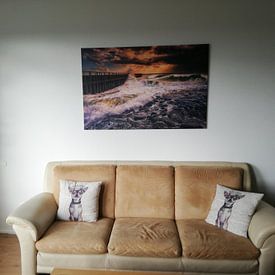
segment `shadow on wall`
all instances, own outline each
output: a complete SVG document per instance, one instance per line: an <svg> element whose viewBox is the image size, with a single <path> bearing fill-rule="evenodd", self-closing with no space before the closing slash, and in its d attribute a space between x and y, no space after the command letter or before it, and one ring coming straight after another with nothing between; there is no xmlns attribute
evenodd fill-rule
<svg viewBox="0 0 275 275"><path fill-rule="evenodd" d="M275 191L267 190L267 187L265 183L261 180L262 178L262 176L259 169L257 169L257 167L250 165L249 166L251 171L252 189L253 192L259 192L264 194L264 196L263 200L275 207L275 201L274 199L275 195ZM256 174L258 175L258 179L257 181Z"/></svg>

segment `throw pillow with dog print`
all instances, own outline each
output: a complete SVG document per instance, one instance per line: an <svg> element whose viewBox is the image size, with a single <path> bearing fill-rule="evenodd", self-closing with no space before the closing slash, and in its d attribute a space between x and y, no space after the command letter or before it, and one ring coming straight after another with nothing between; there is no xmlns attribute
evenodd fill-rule
<svg viewBox="0 0 275 275"><path fill-rule="evenodd" d="M96 221L98 217L99 203L99 197L101 185L101 182L84 182L65 180L60 180L59 206L57 213L57 219L61 220L72 221L79 221L92 222Z"/></svg>
<svg viewBox="0 0 275 275"><path fill-rule="evenodd" d="M231 232L244 237L247 237L247 232L250 221L253 215L258 204L263 197L263 194L248 192L241 191L228 188L221 185L217 184L216 193L206 220L206 222L214 225L220 228Z"/></svg>

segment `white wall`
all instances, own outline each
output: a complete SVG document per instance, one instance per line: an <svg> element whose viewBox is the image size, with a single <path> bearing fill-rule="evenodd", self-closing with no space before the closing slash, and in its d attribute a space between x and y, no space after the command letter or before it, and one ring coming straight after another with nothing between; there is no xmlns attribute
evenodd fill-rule
<svg viewBox="0 0 275 275"><path fill-rule="evenodd" d="M0 182L0 232L11 230L5 223L5 218L18 204L42 190L42 181L45 164L49 161L71 159L92 160L220 160L248 162L252 164L256 175L258 190L266 193L266 199L274 204L275 188L275 137L274 44L274 1L262 0L255 1L245 0L236 1L210 0L175 0L171 1L151 0L132 1L128 0L84 0L80 1L68 0L51 1L35 0L0 0ZM83 131L83 122L80 47L189 44L190 43L210 43L210 78L208 108L208 128L200 130L113 130Z"/></svg>

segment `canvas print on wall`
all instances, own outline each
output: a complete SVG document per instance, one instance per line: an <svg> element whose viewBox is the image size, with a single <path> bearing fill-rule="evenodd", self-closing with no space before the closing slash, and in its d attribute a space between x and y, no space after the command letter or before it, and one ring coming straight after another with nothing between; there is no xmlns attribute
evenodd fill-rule
<svg viewBox="0 0 275 275"><path fill-rule="evenodd" d="M139 47L93 48L85 48L81 49L82 59L83 100L84 108L84 126L86 130L95 129L171 129L206 128L207 124L208 69L209 45L205 44L195 45L159 46Z"/></svg>

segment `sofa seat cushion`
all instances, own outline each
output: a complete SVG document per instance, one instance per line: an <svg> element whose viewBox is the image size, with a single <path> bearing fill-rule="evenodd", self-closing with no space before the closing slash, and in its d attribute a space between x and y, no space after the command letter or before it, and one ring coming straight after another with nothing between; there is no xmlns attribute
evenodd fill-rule
<svg viewBox="0 0 275 275"><path fill-rule="evenodd" d="M182 246L182 255L187 258L202 259L229 260L253 260L258 258L260 253L258 249L254 246L250 240L219 228L213 225L207 223L203 220L195 219L187 219L185 220L180 220L176 221Z"/></svg>
<svg viewBox="0 0 275 275"><path fill-rule="evenodd" d="M45 234L40 240L36 242L36 247L39 252L51 253L68 254L101 254L107 252L107 246L112 228L113 220L108 218L102 218L97 221L92 223L84 222L77 222L57 221L47 230Z"/></svg>
<svg viewBox="0 0 275 275"><path fill-rule="evenodd" d="M181 248L175 222L172 220L167 219L151 218L117 218L115 221L108 248L108 252L115 255L126 256L153 257L169 257L169 258L181 256Z"/></svg>

